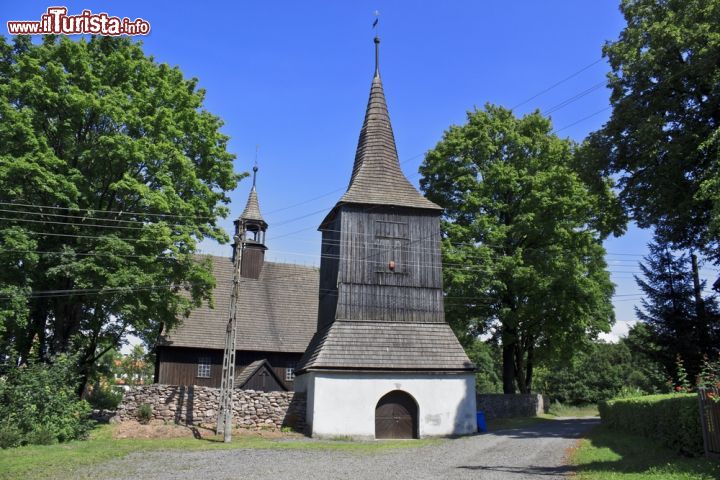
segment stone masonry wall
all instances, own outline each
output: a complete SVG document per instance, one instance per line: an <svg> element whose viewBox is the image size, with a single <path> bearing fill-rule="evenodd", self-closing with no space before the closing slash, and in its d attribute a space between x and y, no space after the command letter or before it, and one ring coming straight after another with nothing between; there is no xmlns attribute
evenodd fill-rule
<svg viewBox="0 0 720 480"><path fill-rule="evenodd" d="M538 394L478 394L476 399L477 403L477 410L484 412L486 418L490 419L495 418L507 418L535 416L542 413L547 413L550 404L548 397Z"/></svg>
<svg viewBox="0 0 720 480"><path fill-rule="evenodd" d="M196 425L214 427L217 420L220 390L216 388L197 386L155 385L135 386L126 392L113 421L137 420L139 405L148 404L152 407L153 419L189 425ZM305 395L291 392L266 392L236 389L234 393L234 423L241 428L256 429L265 428L278 429L287 426L299 431L304 430L305 404Z"/></svg>

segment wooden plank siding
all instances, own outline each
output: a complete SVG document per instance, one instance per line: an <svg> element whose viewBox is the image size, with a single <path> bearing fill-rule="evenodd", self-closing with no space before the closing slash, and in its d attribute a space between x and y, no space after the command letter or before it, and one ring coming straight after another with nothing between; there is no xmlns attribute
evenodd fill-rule
<svg viewBox="0 0 720 480"><path fill-rule="evenodd" d="M219 350L171 347L159 347L157 352L158 376L156 383L172 385L197 385L215 387L220 387L222 371L222 363L223 351ZM284 383L288 390L293 390L294 381L285 381L287 368L294 368L301 357L302 353L259 352L249 351L237 351L236 356L236 369L238 373L245 367L257 360L267 359L272 366L275 373ZM199 357L211 357L211 374L209 378L197 377Z"/></svg>
<svg viewBox="0 0 720 480"><path fill-rule="evenodd" d="M264 261L264 256L265 248L261 245L246 244L242 251L241 274L242 277L247 278L258 279L261 273Z"/></svg>
<svg viewBox="0 0 720 480"><path fill-rule="evenodd" d="M444 322L439 225L437 212L388 207L343 206L339 216L341 224L339 274L336 282L339 286L337 311L333 318L350 320L418 322ZM394 261L394 270L389 264ZM324 271L321 265L321 279Z"/></svg>
<svg viewBox="0 0 720 480"><path fill-rule="evenodd" d="M338 273L340 258L340 234L339 230L342 213L338 213L332 220L322 226L321 265L320 270L318 316L317 331L321 330L335 319L338 299Z"/></svg>

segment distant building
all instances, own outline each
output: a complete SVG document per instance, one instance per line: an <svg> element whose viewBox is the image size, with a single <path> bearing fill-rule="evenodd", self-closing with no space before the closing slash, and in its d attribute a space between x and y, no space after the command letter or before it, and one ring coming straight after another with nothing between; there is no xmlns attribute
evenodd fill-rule
<svg viewBox="0 0 720 480"><path fill-rule="evenodd" d="M307 394L306 422L313 436L346 436L376 438L412 438L473 433L476 429L474 368L444 317L440 239L441 207L422 197L401 171L377 62L379 41L376 37L376 68L348 189L319 226L322 236L319 302L317 330L297 370L295 390Z"/></svg>
<svg viewBox="0 0 720 480"><path fill-rule="evenodd" d="M319 275L318 268L292 264L265 262L265 234L268 226L261 214L254 180L245 209L235 223L236 235L240 237L242 251L241 266L241 284L239 302L235 385L239 388L268 391L293 389L296 366L312 337L317 319L317 306ZM216 283L213 293L214 309L205 304L194 311L175 328L163 333L156 351L156 382L161 384L220 386L233 276L233 258L211 256Z"/></svg>

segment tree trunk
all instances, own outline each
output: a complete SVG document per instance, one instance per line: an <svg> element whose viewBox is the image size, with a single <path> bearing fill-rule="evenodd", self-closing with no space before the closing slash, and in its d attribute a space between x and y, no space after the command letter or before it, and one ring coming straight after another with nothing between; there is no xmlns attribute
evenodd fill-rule
<svg viewBox="0 0 720 480"><path fill-rule="evenodd" d="M513 329L504 325L502 336L503 373L503 393L508 394L513 394L516 392L515 385L515 365L514 350L517 339Z"/></svg>
<svg viewBox="0 0 720 480"><path fill-rule="evenodd" d="M533 339L531 338L528 348L526 368L525 387L526 393L531 393L532 391L533 370L534 366L534 352Z"/></svg>
<svg viewBox="0 0 720 480"><path fill-rule="evenodd" d="M526 384L524 354L524 350L520 342L516 342L515 347L515 357L516 383L520 392L524 394L527 393L526 388Z"/></svg>

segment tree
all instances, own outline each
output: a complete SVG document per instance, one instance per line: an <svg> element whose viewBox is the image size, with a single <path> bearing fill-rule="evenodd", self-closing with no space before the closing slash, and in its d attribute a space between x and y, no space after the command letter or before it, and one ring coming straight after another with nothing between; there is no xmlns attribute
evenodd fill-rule
<svg viewBox="0 0 720 480"><path fill-rule="evenodd" d="M654 242L648 245L649 253L639 265L644 278L636 277L636 281L644 294L640 308L636 307L637 317L645 324L650 335L649 340L654 347L651 352L659 362L663 364L668 374L676 378L676 359L679 354L692 380L699 373L704 354L715 358L719 352L720 338L720 314L715 296L699 297L704 308L698 309L691 261L685 253L678 256L672 252L668 243L656 238ZM704 288L704 282L699 287Z"/></svg>
<svg viewBox="0 0 720 480"><path fill-rule="evenodd" d="M658 233L677 247L698 249L719 263L720 216L720 190L717 185L720 117L720 0L623 0L620 7L628 24L617 41L606 44L603 51L613 69L608 82L611 89L612 116L606 125L589 138L598 167L619 176L620 198L640 227L655 227Z"/></svg>
<svg viewBox="0 0 720 480"><path fill-rule="evenodd" d="M471 344L465 350L470 360L472 361L476 368L475 376L476 380L476 391L479 393L498 393L502 391L502 382L500 376L501 369L499 362L500 355L495 345L477 339Z"/></svg>
<svg viewBox="0 0 720 480"><path fill-rule="evenodd" d="M549 366L540 379L539 390L550 396L551 400L574 405L593 404L621 395L634 395L649 394L669 391L670 386L666 381L666 377L661 366L649 358L632 350L632 344L626 336L616 343L596 342L577 352L569 362L555 362Z"/></svg>
<svg viewBox="0 0 720 480"><path fill-rule="evenodd" d="M152 345L163 326L169 327L210 295L214 282L209 263L194 256L198 242L207 237L225 243L228 235L217 225L217 217L227 216L228 191L233 189L241 177L233 172L233 155L227 152L227 137L220 132L221 120L203 109L204 90L197 88L197 79L185 79L180 71L145 56L140 45L126 38L96 37L77 41L49 36L40 44L34 44L26 37L17 37L12 45L0 38L0 203L4 212L0 224L0 336L1 355L15 363L27 362L33 342L37 342L40 359L47 360L62 352L78 352L82 388L98 358L107 350L118 347L130 332Z"/></svg>
<svg viewBox="0 0 720 480"><path fill-rule="evenodd" d="M536 112L519 119L506 109L488 104L484 110L469 111L466 125L450 127L433 150L428 153L420 169L423 176L420 184L427 197L444 208L443 235L444 284L447 294L447 319L464 342L492 329L502 344L504 393L529 392L532 385L533 367L542 357L566 357L600 332L609 330L614 318L610 301L614 288L606 268L602 238L609 233L605 228L611 224L600 206L606 203L611 193L608 182L598 181L590 186L574 168L576 145L552 134L551 122Z"/></svg>

